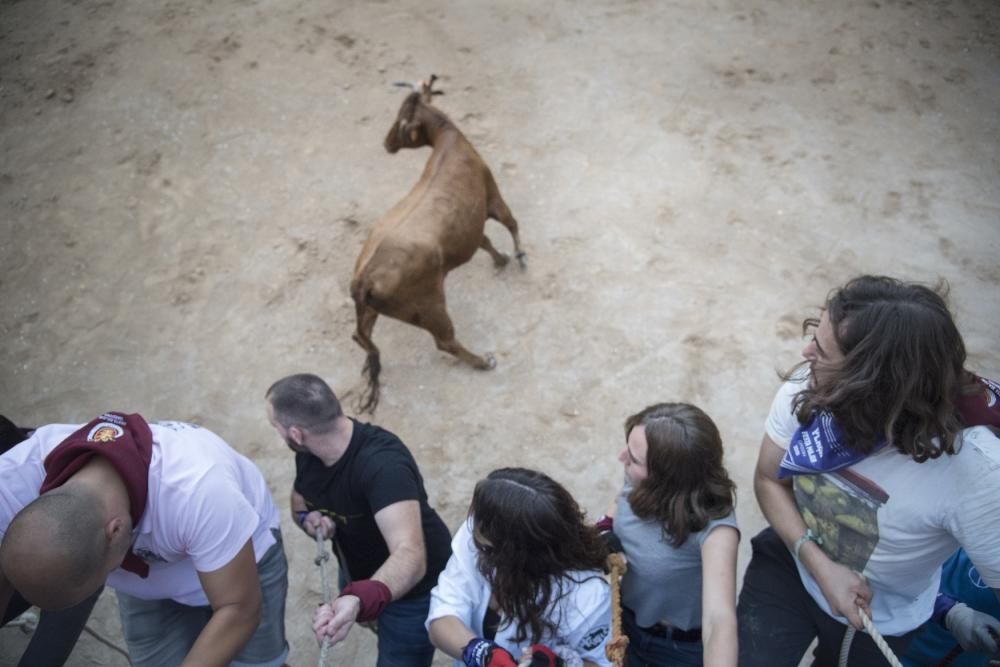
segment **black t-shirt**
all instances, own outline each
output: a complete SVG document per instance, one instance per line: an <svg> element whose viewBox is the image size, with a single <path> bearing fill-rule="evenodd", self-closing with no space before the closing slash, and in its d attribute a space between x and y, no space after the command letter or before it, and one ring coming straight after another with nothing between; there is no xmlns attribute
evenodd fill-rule
<svg viewBox="0 0 1000 667"><path fill-rule="evenodd" d="M319 510L336 523L335 542L339 565L349 574L349 580L369 579L389 556L388 548L373 516L383 508L398 502L409 500L419 500L427 560L426 574L403 599L418 597L429 592L435 585L450 556L450 534L445 524L429 505L420 472L410 452L397 436L377 426L353 420L354 428L350 444L342 457L332 467L326 468L320 459L308 453L297 453L294 488L304 499L309 510Z"/></svg>

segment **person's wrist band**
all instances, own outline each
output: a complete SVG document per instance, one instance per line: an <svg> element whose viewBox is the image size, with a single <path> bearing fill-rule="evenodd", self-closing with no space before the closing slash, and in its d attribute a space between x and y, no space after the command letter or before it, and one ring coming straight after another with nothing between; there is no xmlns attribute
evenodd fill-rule
<svg viewBox="0 0 1000 667"><path fill-rule="evenodd" d="M304 527L304 522L309 513L308 511L296 511L295 513L297 520L300 527Z"/></svg>
<svg viewBox="0 0 1000 667"><path fill-rule="evenodd" d="M602 533L608 531L613 530L613 518L605 514L596 521L595 526L598 531Z"/></svg>
<svg viewBox="0 0 1000 667"><path fill-rule="evenodd" d="M364 622L375 620L392 600L392 593L386 584L378 580L371 579L367 580L358 580L349 584L342 589L339 596L352 595L358 597L360 602L360 607L357 621Z"/></svg>
<svg viewBox="0 0 1000 667"><path fill-rule="evenodd" d="M793 549L794 556L796 560L799 560L799 553L802 546L806 541L812 541L819 545L823 545L823 539L812 532L811 528L807 528L806 532L795 542Z"/></svg>
<svg viewBox="0 0 1000 667"><path fill-rule="evenodd" d="M496 645L491 641L479 637L475 637L469 641L463 651L462 660L466 667L480 667L484 662L491 650Z"/></svg>

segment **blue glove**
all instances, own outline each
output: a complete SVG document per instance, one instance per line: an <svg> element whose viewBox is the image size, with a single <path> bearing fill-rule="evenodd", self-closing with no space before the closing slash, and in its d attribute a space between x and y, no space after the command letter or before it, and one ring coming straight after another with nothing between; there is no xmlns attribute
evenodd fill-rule
<svg viewBox="0 0 1000 667"><path fill-rule="evenodd" d="M468 643L463 651L462 659L466 667L519 667L511 654L493 642L482 638L474 638Z"/></svg>

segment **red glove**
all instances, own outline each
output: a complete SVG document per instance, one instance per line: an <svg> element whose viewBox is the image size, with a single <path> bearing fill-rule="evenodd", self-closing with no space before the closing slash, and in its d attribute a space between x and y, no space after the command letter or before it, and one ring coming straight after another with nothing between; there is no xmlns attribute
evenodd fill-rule
<svg viewBox="0 0 1000 667"><path fill-rule="evenodd" d="M356 621L363 622L374 621L392 600L392 594L389 588L380 581L370 579L354 581L343 588L338 597L353 595L360 599L360 610Z"/></svg>
<svg viewBox="0 0 1000 667"><path fill-rule="evenodd" d="M563 667L564 661L558 656L548 647L541 644L535 644L530 647L531 658L530 667Z"/></svg>

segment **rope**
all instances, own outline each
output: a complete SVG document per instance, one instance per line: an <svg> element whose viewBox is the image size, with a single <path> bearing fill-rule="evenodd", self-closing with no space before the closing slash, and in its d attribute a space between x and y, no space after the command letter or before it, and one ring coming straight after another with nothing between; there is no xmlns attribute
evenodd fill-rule
<svg viewBox="0 0 1000 667"><path fill-rule="evenodd" d="M321 582L321 587L324 604L331 604L332 598L326 568L326 563L330 558L330 553L325 550L325 531L320 525L315 532L315 536L317 548L317 555L313 562L320 568ZM324 636L320 652L318 666L323 667L325 666L330 645L328 636Z"/></svg>
<svg viewBox="0 0 1000 667"><path fill-rule="evenodd" d="M859 606L858 611L865 629L888 662L893 667L902 667L901 663L872 622L863 610ZM847 627L842 644L838 664L839 667L847 667L847 662L851 644L856 633L856 629L852 626Z"/></svg>
<svg viewBox="0 0 1000 667"><path fill-rule="evenodd" d="M84 630L98 641L122 655L130 666L132 664L128 653L124 650L96 631L92 629L89 625L85 625Z"/></svg>
<svg viewBox="0 0 1000 667"><path fill-rule="evenodd" d="M627 569L627 563L623 554L619 553L612 553L607 560L610 571L612 616L612 635L605 647L606 656L614 667L622 667L624 664L626 649L630 639L622 633L620 578Z"/></svg>

